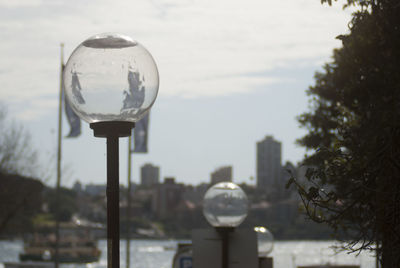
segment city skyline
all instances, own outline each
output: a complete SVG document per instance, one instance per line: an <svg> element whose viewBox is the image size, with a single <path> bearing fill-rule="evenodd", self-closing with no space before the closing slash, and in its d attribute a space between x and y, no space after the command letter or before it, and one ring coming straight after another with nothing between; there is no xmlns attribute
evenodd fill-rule
<svg viewBox="0 0 400 268"><path fill-rule="evenodd" d="M347 24L350 18L351 9L343 11L340 2L334 2L333 6L323 5L317 0L287 0L268 3L261 0L252 0L251 4L240 1L201 1L183 2L178 0L136 1L120 1L111 3L106 1L72 3L68 1L0 1L0 24L4 38L0 46L0 52L3 56L0 65L0 100L8 109L9 116L20 122L32 135L33 145L41 152L40 165L50 173L47 184L55 185L58 97L60 70L60 43L65 43L65 61L76 46L89 37L102 32L120 32L137 40L150 51L158 65L160 76L159 95L150 113L149 154L134 154L132 158L132 181L140 182L140 166L147 162L162 166L163 177L173 176L186 183L208 182L210 170L226 165L234 165L236 181L254 184L256 151L255 141L262 139L266 134L275 136L283 142L282 159L296 163L302 159L305 150L295 145L295 140L305 134L305 130L299 128L295 117L307 110L308 100L305 91L313 82L314 73L326 62L330 61L332 50L342 44L335 37L348 31ZM71 186L77 179L84 183L105 183L105 139L93 138L93 131L82 121L82 136L63 140L62 164L64 177L61 184ZM127 184L127 139L120 139L120 183ZM63 122L63 136L67 135L69 128L64 117Z"/></svg>
<svg viewBox="0 0 400 268"><path fill-rule="evenodd" d="M282 180L288 176L288 174L284 174L285 167L295 171L300 167L299 163L293 163L289 161L282 161L281 157L282 153L282 143L270 135L266 135L262 141L256 141L257 150L256 165L256 175L255 182L248 185L253 185L259 189L264 190L273 187L278 187L282 186ZM172 174L168 176L163 176L160 171L163 167L150 162L145 162L140 168L140 181L134 182L135 184L149 187L158 184L163 184L166 180L171 178L176 179L176 177ZM199 184L189 184L193 185L208 184L212 185L219 182L230 181L238 184L242 183L235 181L234 172L233 173L234 166L230 165L222 165L224 166L219 166L209 172L209 179L200 181ZM177 182L184 183L185 181L176 180ZM76 181L74 184L81 181ZM89 183L85 185L92 185Z"/></svg>

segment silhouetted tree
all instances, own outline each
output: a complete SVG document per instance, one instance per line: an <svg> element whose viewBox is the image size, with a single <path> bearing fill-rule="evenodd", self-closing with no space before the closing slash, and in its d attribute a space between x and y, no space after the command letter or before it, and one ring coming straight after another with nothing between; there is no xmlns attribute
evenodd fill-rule
<svg viewBox="0 0 400 268"><path fill-rule="evenodd" d="M73 214L77 213L78 205L76 201L76 194L74 191L67 188L61 188L58 192L54 189L48 188L44 197L44 198L48 203L49 212L53 215L53 218L58 220L64 222L70 221ZM56 199L58 194L58 200Z"/></svg>
<svg viewBox="0 0 400 268"><path fill-rule="evenodd" d="M42 191L44 187L40 181L34 179L16 175L12 175L0 173L0 235L14 235L17 233L21 233L29 231L32 231L33 225L32 218L41 211L42 201Z"/></svg>
<svg viewBox="0 0 400 268"><path fill-rule="evenodd" d="M11 120L7 116L7 110L5 106L0 103L0 172L6 174L15 174L29 176L38 176L38 163L37 152L32 146L32 142L30 134L19 124Z"/></svg>
<svg viewBox="0 0 400 268"><path fill-rule="evenodd" d="M29 177L37 177L39 173L38 160L38 156L36 151L33 147L30 135L21 125L12 120L7 117L7 108L0 102L0 201L1 205L0 222L0 233L11 225L20 225L20 229L24 227L28 230L30 217L37 212L37 206L31 210L32 204L39 204L36 201L41 194L41 190L43 186L40 182L35 182Z"/></svg>
<svg viewBox="0 0 400 268"><path fill-rule="evenodd" d="M353 5L357 8L349 24L350 34L338 36L344 46L333 52L333 61L325 65L323 71L315 74L315 85L309 88L308 93L311 98L310 111L298 117L300 124L308 129L308 133L297 142L310 150L303 164L310 167L305 175L308 180L306 186L294 178L289 181L288 186L293 183L297 186L309 217L317 222L328 223L335 231L346 230L353 239L347 246L351 250L376 249L383 267L399 267L400 259L400 2L396 0L348 0L346 6ZM331 0L320 1L331 4Z"/></svg>

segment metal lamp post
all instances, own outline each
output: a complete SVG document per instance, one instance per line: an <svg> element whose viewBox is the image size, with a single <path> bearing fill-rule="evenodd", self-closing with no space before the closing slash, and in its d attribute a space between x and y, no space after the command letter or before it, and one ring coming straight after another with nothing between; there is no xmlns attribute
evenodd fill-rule
<svg viewBox="0 0 400 268"><path fill-rule="evenodd" d="M248 200L246 195L242 189L236 184L229 182L221 182L211 187L205 194L203 204L203 213L206 219L216 230L220 235L222 242L222 268L228 268L229 252L229 234L244 221L248 212Z"/></svg>
<svg viewBox="0 0 400 268"><path fill-rule="evenodd" d="M94 136L107 139L107 243L108 268L119 268L119 151L119 138L130 136L135 123L149 111L157 96L159 85L159 79L157 67L150 53L140 44L127 36L114 33L107 33L93 36L82 43L74 50L69 59L64 70L63 77L66 97L72 108L80 118L89 123L94 132Z"/></svg>

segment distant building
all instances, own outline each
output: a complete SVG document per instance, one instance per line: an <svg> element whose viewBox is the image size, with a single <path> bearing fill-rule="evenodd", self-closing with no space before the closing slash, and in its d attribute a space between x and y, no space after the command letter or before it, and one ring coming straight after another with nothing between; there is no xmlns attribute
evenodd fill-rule
<svg viewBox="0 0 400 268"><path fill-rule="evenodd" d="M176 208L181 201L184 190L183 184L176 184L174 178L165 178L163 184L158 184L157 187L156 193L153 200L152 205L152 209L155 213L159 219L169 218L169 216L173 217L173 213Z"/></svg>
<svg viewBox="0 0 400 268"><path fill-rule="evenodd" d="M93 196L106 195L106 185L103 185L89 184L85 186L85 192L90 195Z"/></svg>
<svg viewBox="0 0 400 268"><path fill-rule="evenodd" d="M147 163L141 167L141 185L144 186L151 186L159 183L159 177L160 171L159 167L155 166L151 164Z"/></svg>
<svg viewBox="0 0 400 268"><path fill-rule="evenodd" d="M73 190L77 193L81 193L83 190L83 189L82 185L80 181L76 181L73 186L72 189Z"/></svg>
<svg viewBox="0 0 400 268"><path fill-rule="evenodd" d="M211 183L212 185L220 182L227 181L232 181L232 166L224 166L226 167L221 167L211 173Z"/></svg>
<svg viewBox="0 0 400 268"><path fill-rule="evenodd" d="M201 183L195 186L187 186L185 190L182 197L184 201L185 200L190 201L196 205L200 205L202 202L204 198L204 196L207 190L209 189L210 185L211 184L205 183Z"/></svg>
<svg viewBox="0 0 400 268"><path fill-rule="evenodd" d="M256 166L257 176L257 188L266 190L268 192L280 184L280 180L282 176L281 157L281 142L274 140L272 136L267 136L261 141L257 142L257 162Z"/></svg>

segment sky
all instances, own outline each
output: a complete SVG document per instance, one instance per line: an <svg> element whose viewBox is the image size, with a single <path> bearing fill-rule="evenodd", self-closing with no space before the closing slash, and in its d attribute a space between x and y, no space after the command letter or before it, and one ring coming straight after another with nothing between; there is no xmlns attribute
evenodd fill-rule
<svg viewBox="0 0 400 268"><path fill-rule="evenodd" d="M132 155L132 182L140 182L140 167L147 162L160 167L161 182L165 177L175 177L178 182L196 184L210 181L210 173L221 166L233 165L233 182L254 184L256 175L256 143L269 134L282 143L282 161L300 162L306 151L294 143L307 132L300 128L295 117L309 110L309 99L305 90L314 83L313 74L331 60L332 50L342 44L334 37L347 32L351 11L342 9L341 1L330 6L321 4L319 0L281 0L277 1L257 0L113 0L0 0L0 102L8 107L8 114L23 125L31 133L33 146L40 152L40 163L50 176L46 182L50 185L55 184L56 165L58 102L60 78L60 44L65 43L65 61L80 43L93 35L106 32L116 32L130 36L148 49L157 63L160 76L160 86L157 99L151 111L149 135L149 153ZM78 180L84 184L92 183L101 184L106 183L106 143L104 139L95 138L87 123L82 122L82 136L62 140L63 186L71 186ZM120 184L127 184L127 137L120 140ZM63 117L63 136L68 135L69 127Z"/></svg>

